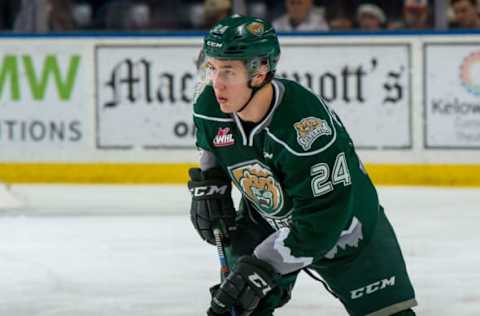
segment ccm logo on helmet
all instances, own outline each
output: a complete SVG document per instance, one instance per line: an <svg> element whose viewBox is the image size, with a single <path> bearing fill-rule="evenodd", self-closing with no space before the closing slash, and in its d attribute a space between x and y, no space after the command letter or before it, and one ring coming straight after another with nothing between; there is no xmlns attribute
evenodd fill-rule
<svg viewBox="0 0 480 316"><path fill-rule="evenodd" d="M211 41L208 41L206 42L207 46L219 48L223 46L223 45L224 44Z"/></svg>
<svg viewBox="0 0 480 316"><path fill-rule="evenodd" d="M223 195L226 193L228 186L226 185L219 186L213 185L209 186L201 186L193 188L190 190L193 196L198 197L206 196L210 196L215 194L219 194Z"/></svg>

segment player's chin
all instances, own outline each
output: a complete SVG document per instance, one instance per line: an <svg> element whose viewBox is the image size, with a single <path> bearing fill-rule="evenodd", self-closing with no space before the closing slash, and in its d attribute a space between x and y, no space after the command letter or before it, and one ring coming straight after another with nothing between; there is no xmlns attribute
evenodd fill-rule
<svg viewBox="0 0 480 316"><path fill-rule="evenodd" d="M227 103L219 103L220 107L220 109L223 113L228 114L232 113L234 112L234 108L230 105Z"/></svg>

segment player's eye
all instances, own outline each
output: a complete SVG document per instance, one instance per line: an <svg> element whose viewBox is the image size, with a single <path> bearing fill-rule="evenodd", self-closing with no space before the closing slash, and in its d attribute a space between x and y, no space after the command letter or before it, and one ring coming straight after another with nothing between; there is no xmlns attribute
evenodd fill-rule
<svg viewBox="0 0 480 316"><path fill-rule="evenodd" d="M226 78L230 78L236 74L231 70L227 70L229 69L225 70L224 71L224 75Z"/></svg>
<svg viewBox="0 0 480 316"><path fill-rule="evenodd" d="M213 65L209 64L207 64L206 67L207 71L214 71L215 69Z"/></svg>

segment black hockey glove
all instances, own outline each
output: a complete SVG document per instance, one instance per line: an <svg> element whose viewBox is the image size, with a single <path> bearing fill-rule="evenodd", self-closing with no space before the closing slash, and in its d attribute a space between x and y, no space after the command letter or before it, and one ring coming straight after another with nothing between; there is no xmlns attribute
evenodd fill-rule
<svg viewBox="0 0 480 316"><path fill-rule="evenodd" d="M188 183L188 187L192 195L192 199L190 213L193 225L201 237L209 243L215 246L215 239L213 233L213 229L217 227L220 228L227 244L231 232L236 229L235 222L236 215L231 194L231 182L226 176L222 170L218 168L214 168L203 171L198 168L191 168L189 171L190 180Z"/></svg>
<svg viewBox="0 0 480 316"><path fill-rule="evenodd" d="M244 256L239 259L235 270L219 286L211 288L212 296L212 300L207 315L212 316L222 316L229 312L233 305L241 315L248 315L252 313L258 305L261 299L267 295L275 286L275 281L279 275L269 264L253 256Z"/></svg>

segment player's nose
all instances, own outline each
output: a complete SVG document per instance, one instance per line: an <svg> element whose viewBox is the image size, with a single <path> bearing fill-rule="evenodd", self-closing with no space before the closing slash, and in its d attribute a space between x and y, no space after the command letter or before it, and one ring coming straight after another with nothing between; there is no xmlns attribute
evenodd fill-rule
<svg viewBox="0 0 480 316"><path fill-rule="evenodd" d="M219 91L224 90L226 86L222 80L218 77L213 80L213 86L214 90Z"/></svg>

